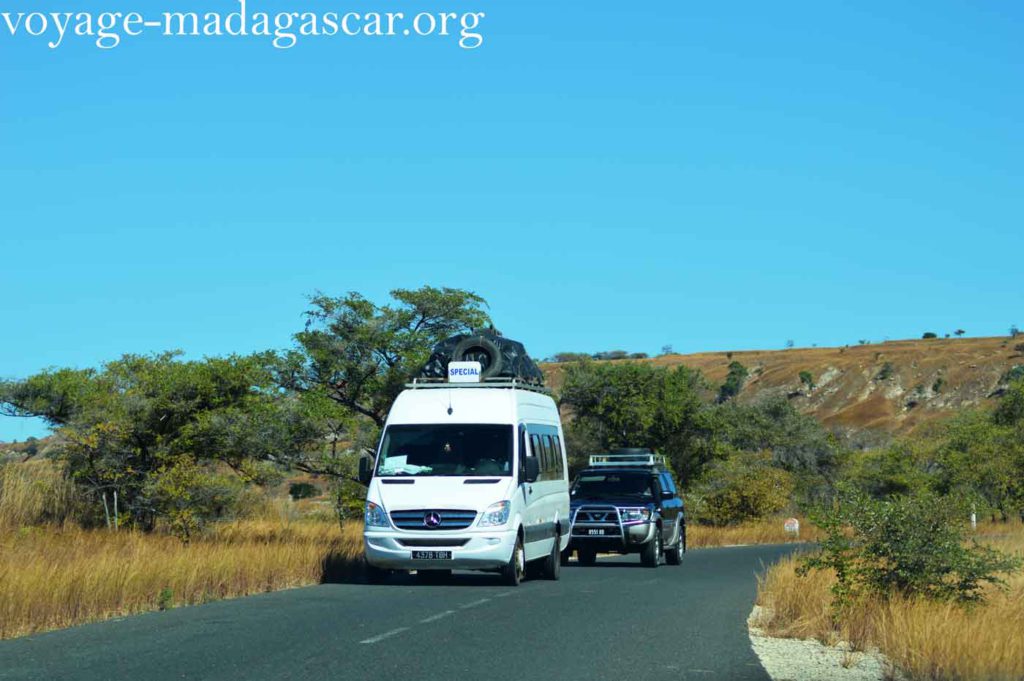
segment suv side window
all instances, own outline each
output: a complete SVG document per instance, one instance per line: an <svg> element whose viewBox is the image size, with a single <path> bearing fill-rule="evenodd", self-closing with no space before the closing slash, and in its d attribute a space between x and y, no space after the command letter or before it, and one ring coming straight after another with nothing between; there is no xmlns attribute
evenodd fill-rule
<svg viewBox="0 0 1024 681"><path fill-rule="evenodd" d="M670 473L666 472L660 474L662 489L668 492L674 496L677 496L677 491L674 482Z"/></svg>

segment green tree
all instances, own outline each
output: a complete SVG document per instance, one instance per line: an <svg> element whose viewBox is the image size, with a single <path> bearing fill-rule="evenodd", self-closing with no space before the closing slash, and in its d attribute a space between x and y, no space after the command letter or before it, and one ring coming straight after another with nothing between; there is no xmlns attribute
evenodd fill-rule
<svg viewBox="0 0 1024 681"><path fill-rule="evenodd" d="M720 387L718 397L719 403L723 403L731 399L739 394L749 374L747 368L738 361L732 361L729 365L729 369L725 381Z"/></svg>
<svg viewBox="0 0 1024 681"><path fill-rule="evenodd" d="M378 428L383 427L387 412L397 395L428 359L434 345L445 338L487 326L490 322L484 299L470 291L426 286L415 290L397 289L391 292L394 304L377 305L357 293L335 298L320 293L311 298L311 308L306 314L306 329L294 335L299 347L283 354L278 365L278 379L283 387L304 394L313 394L334 401L346 411L370 420Z"/></svg>
<svg viewBox="0 0 1024 681"><path fill-rule="evenodd" d="M168 518L185 538L199 526L207 513L218 513L227 507L225 503L200 504L201 487L216 480L218 467L227 466L235 470L242 482L264 482L279 472L273 462L286 457L288 452L306 446L316 430L293 423L288 401L276 392L266 355L182 361L176 351L150 356L127 355L96 370L49 370L23 380L0 383L0 404L7 413L43 417L56 431L55 453L63 459L73 480L93 494L98 510L101 503L106 515L127 515L130 521L143 529L152 529L159 518ZM190 514L179 514L182 504L191 508Z"/></svg>
<svg viewBox="0 0 1024 681"><path fill-rule="evenodd" d="M567 366L561 393L561 404L571 415L567 436L574 461L579 464L586 454L622 447L649 447L669 456L684 480L698 468L700 460L706 458L694 441L698 433L698 417L703 405L699 393L703 381L699 373L682 366L672 368L658 367L645 363L611 363L581 362Z"/></svg>

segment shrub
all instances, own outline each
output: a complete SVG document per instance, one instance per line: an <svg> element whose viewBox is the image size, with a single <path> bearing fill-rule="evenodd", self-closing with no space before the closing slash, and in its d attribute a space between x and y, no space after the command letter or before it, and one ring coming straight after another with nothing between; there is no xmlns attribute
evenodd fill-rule
<svg viewBox="0 0 1024 681"><path fill-rule="evenodd" d="M804 370L799 373L799 378L802 384L804 384L808 390L813 390L815 386L813 376L809 371Z"/></svg>
<svg viewBox="0 0 1024 681"><path fill-rule="evenodd" d="M879 372L876 376L875 381L883 381L887 380L893 375L894 368L891 362L885 362Z"/></svg>
<svg viewBox="0 0 1024 681"><path fill-rule="evenodd" d="M838 580L832 590L834 608L839 612L855 598L865 593L883 597L897 595L963 603L983 601L985 584L1005 585L1000 575L1019 569L1021 560L972 541L970 545L965 543L965 507L953 499L927 492L878 500L851 488L843 488L832 506L812 512L811 518L826 534L819 552L804 559L800 568L801 575L813 570L834 570Z"/></svg>
<svg viewBox="0 0 1024 681"><path fill-rule="evenodd" d="M690 513L697 522L721 526L764 517L780 512L789 504L795 485L794 477L790 472L771 466L771 456L766 454L737 453L725 459L711 464L690 496L691 504Z"/></svg>
<svg viewBox="0 0 1024 681"><path fill-rule="evenodd" d="M928 331L930 332L926 332L922 335L922 339L934 339L938 337L936 333L932 332Z"/></svg>
<svg viewBox="0 0 1024 681"><path fill-rule="evenodd" d="M1001 376L999 383L1008 384L1024 378L1024 365L1015 365Z"/></svg>
<svg viewBox="0 0 1024 681"><path fill-rule="evenodd" d="M590 355L585 353L569 352L562 352L555 354L552 358L552 360L557 363L561 363L579 361L590 359Z"/></svg>
<svg viewBox="0 0 1024 681"><path fill-rule="evenodd" d="M289 487L289 494L293 500L314 498L320 495L320 491L318 487L308 482L300 482L296 483L292 483Z"/></svg>
<svg viewBox="0 0 1024 681"><path fill-rule="evenodd" d="M941 376L937 377L932 386L932 391L935 393L940 393L945 383L945 379Z"/></svg>

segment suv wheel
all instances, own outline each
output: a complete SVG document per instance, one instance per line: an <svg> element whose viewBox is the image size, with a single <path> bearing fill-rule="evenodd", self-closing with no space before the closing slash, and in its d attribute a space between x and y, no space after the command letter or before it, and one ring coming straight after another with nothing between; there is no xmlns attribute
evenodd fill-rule
<svg viewBox="0 0 1024 681"><path fill-rule="evenodd" d="M542 575L545 579L552 580L558 580L560 577L561 557L560 544L560 535L556 534L553 547L551 553L544 561L542 568Z"/></svg>
<svg viewBox="0 0 1024 681"><path fill-rule="evenodd" d="M645 545L643 547L641 554L641 562L644 566L654 568L658 567L661 557L662 551L661 536L661 532L660 528L656 528L655 537Z"/></svg>
<svg viewBox="0 0 1024 681"><path fill-rule="evenodd" d="M682 557L685 550L685 527L680 527L678 539L674 547L665 551L666 561L668 565L680 565L682 561Z"/></svg>
<svg viewBox="0 0 1024 681"><path fill-rule="evenodd" d="M525 571L525 554L521 536L516 541L513 551L508 563L502 568L502 579L505 584L509 586L519 586L523 578Z"/></svg>

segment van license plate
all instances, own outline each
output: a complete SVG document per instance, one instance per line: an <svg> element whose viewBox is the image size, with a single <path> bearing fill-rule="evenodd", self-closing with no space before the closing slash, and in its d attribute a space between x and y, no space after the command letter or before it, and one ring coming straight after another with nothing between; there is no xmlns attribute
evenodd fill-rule
<svg viewBox="0 0 1024 681"><path fill-rule="evenodd" d="M452 551L413 551L411 556L413 560L452 560Z"/></svg>
<svg viewBox="0 0 1024 681"><path fill-rule="evenodd" d="M588 529L588 535L595 536L605 535L605 530L602 528L598 528L600 529Z"/></svg>

